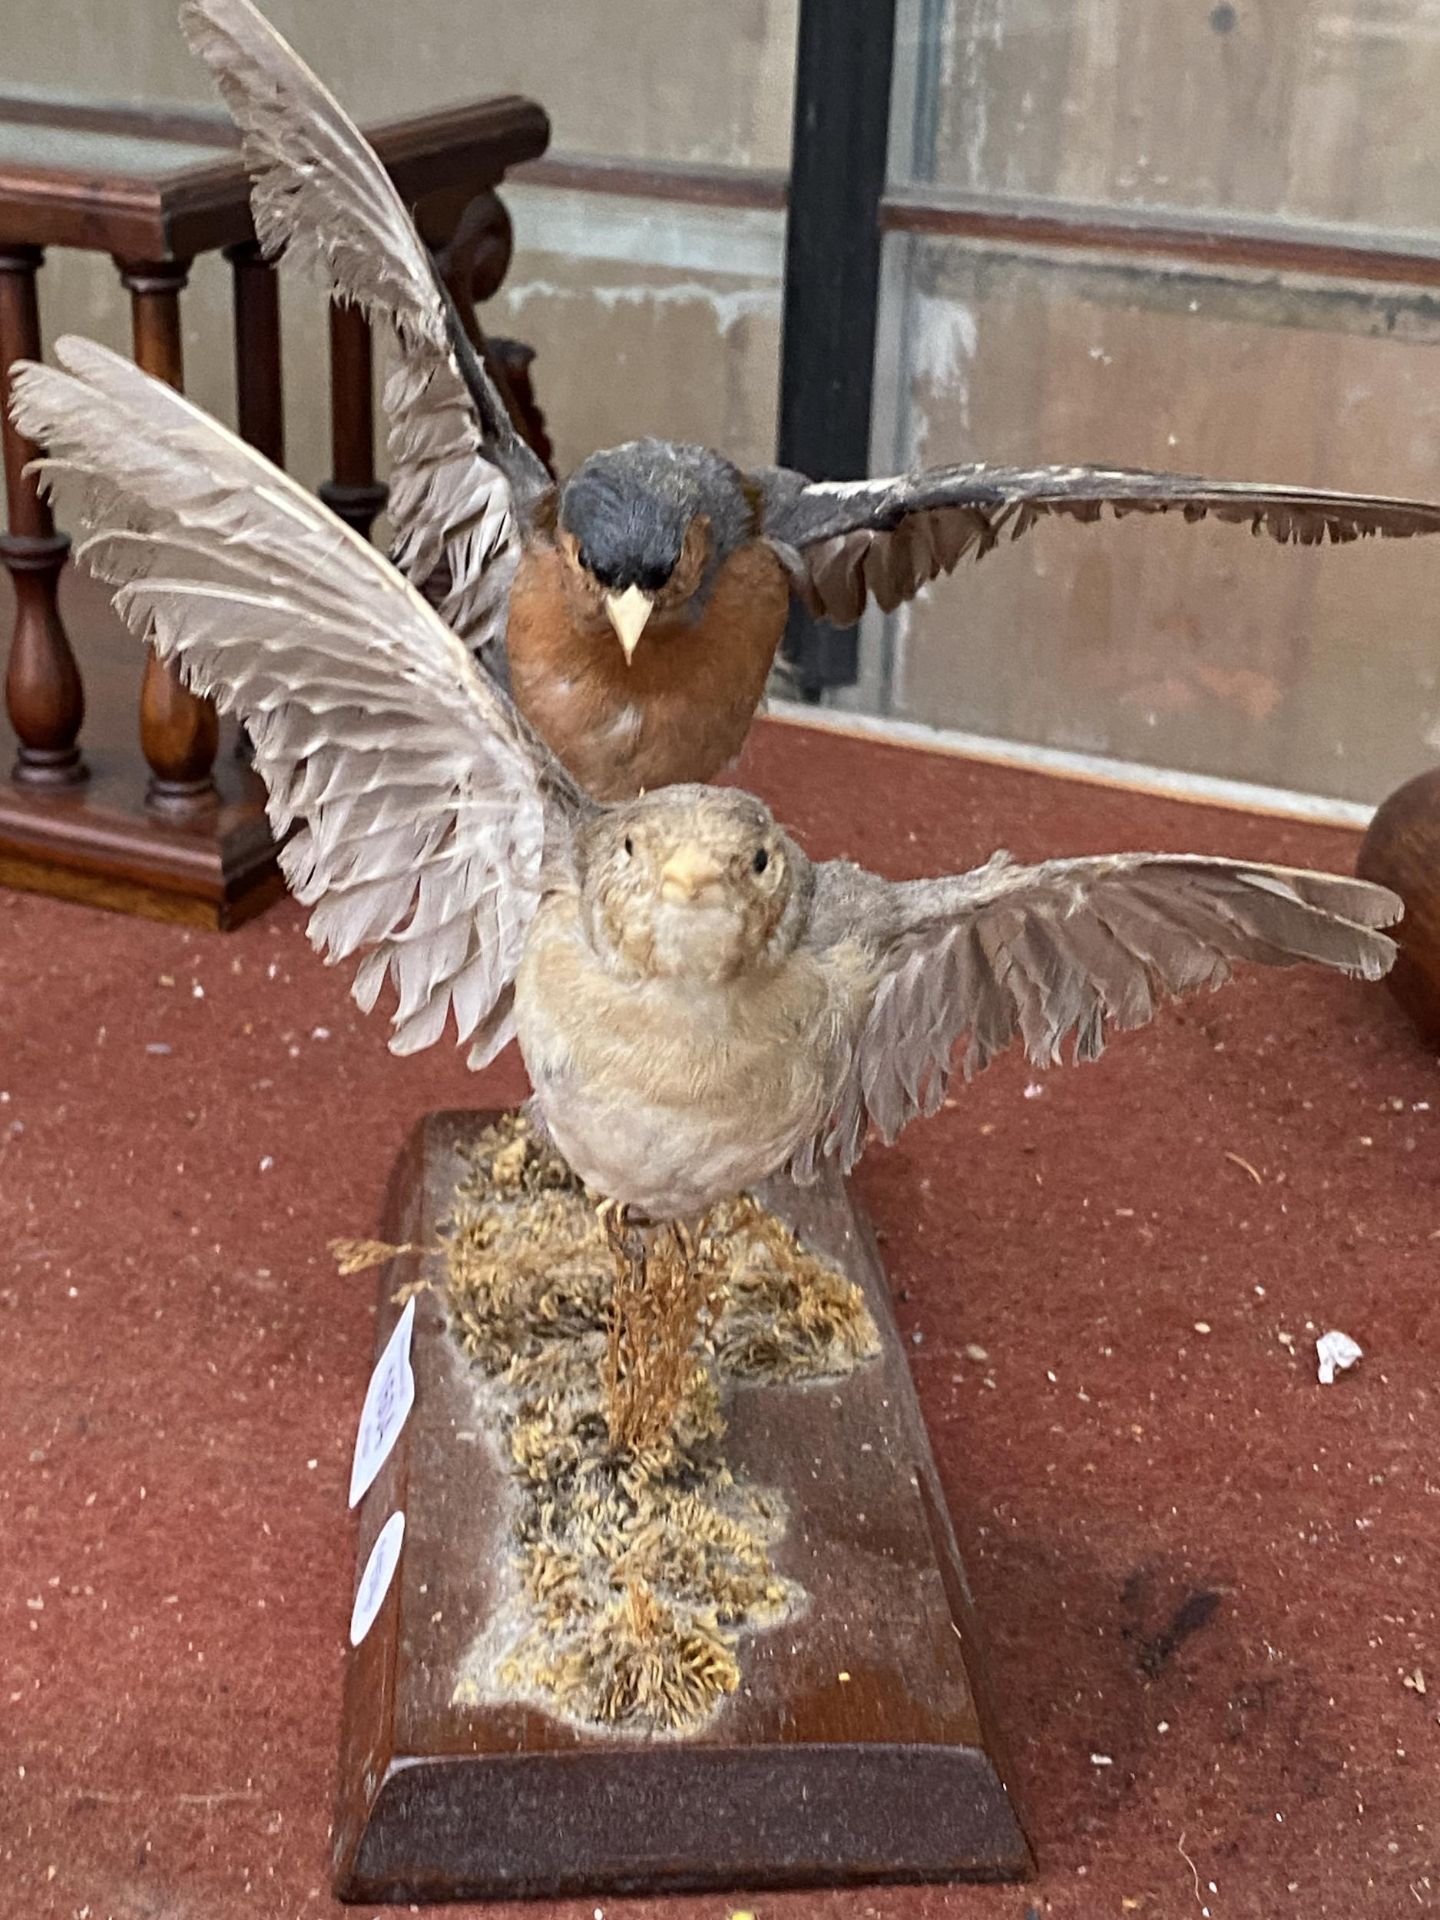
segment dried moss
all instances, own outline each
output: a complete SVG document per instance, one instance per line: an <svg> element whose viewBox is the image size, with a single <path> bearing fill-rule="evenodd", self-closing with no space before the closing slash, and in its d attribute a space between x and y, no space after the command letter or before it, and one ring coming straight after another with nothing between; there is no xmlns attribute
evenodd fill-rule
<svg viewBox="0 0 1440 1920"><path fill-rule="evenodd" d="M640 1319L616 1322L648 1305L617 1288L614 1254L590 1197L519 1116L511 1114L477 1141L444 1236L451 1325L492 1407L514 1487L510 1603L459 1692L476 1698L481 1668L504 1694L531 1697L576 1723L648 1732L692 1730L739 1685L738 1647L744 1634L778 1623L803 1605L803 1592L777 1571L770 1551L784 1530L783 1506L772 1492L736 1480L724 1458L720 1382L798 1381L845 1374L879 1348L860 1290L749 1197L730 1203L712 1216L685 1273L661 1266L658 1288L671 1302L657 1324L684 1334L658 1336ZM617 1353L639 1408L673 1386L674 1417L615 1429L613 1376Z"/></svg>
<svg viewBox="0 0 1440 1920"><path fill-rule="evenodd" d="M606 1725L641 1723L671 1730L701 1723L718 1701L738 1687L740 1677L733 1642L721 1633L715 1620L664 1600L642 1582L635 1581L592 1620L586 1633L563 1640L538 1627L502 1670L524 1684L540 1688L571 1718Z"/></svg>

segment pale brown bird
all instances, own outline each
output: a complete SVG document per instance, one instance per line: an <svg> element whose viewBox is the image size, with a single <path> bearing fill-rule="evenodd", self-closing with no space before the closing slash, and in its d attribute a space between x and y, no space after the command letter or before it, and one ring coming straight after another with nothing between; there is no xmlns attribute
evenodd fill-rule
<svg viewBox="0 0 1440 1920"><path fill-rule="evenodd" d="M967 1076L1019 1038L1036 1064L1099 1054L1108 1029L1141 1025L1166 997L1220 985L1240 959L1279 966L1305 960L1373 979L1389 967L1395 947L1379 928L1399 915L1395 895L1357 879L1205 857L1133 854L1016 866L1003 854L969 874L898 884L845 862L813 863L752 795L685 785L608 807L585 797L437 614L384 559L295 483L172 390L93 342L59 342L58 367L18 366L13 413L23 434L46 448L45 480L73 477L85 564L116 587L116 608L195 688L247 722L278 835L303 822L281 853L292 890L312 908L310 939L336 961L365 950L353 991L369 1009L388 978L397 995L392 1046L404 1052L438 1042L450 1021L478 1068L516 1033L544 1123L572 1167L598 1193L653 1220L686 1219L785 1167L805 1181L825 1155L852 1166L872 1124L887 1139L943 1099L957 1046Z"/></svg>
<svg viewBox="0 0 1440 1920"><path fill-rule="evenodd" d="M888 611L969 554L980 557L1048 515L1096 522L1104 511L1216 516L1287 543L1440 532L1440 507L1379 497L1088 466L1027 469L970 465L850 482L815 482L783 468L745 472L712 449L645 438L591 455L559 488L519 437L446 298L411 219L373 150L336 100L248 0L183 0L180 20L192 46L210 67L242 135L257 231L268 253L285 252L398 336L399 358L386 390L398 563L436 599L449 626L508 679L518 705L586 790L606 800L675 782L709 780L735 759L760 704L793 596L821 618L851 625L870 599Z"/></svg>

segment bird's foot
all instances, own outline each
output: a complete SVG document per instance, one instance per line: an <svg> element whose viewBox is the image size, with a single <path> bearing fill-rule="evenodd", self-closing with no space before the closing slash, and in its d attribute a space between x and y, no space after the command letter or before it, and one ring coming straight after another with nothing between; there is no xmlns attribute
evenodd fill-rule
<svg viewBox="0 0 1440 1920"><path fill-rule="evenodd" d="M611 1198L604 1198L596 1206L596 1216L611 1252L618 1259L626 1257L628 1238L627 1210L624 1204Z"/></svg>

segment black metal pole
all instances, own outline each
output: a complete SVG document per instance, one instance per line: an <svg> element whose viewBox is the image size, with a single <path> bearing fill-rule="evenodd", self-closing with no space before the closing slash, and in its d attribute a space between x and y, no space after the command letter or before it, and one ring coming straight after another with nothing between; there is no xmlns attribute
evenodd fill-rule
<svg viewBox="0 0 1440 1920"><path fill-rule="evenodd" d="M896 0L800 0L783 316L778 459L816 478L855 479L868 472L872 387L880 270L879 206L885 184ZM858 672L857 633L813 621L797 608L785 640L804 698L816 700L827 687L854 683Z"/></svg>

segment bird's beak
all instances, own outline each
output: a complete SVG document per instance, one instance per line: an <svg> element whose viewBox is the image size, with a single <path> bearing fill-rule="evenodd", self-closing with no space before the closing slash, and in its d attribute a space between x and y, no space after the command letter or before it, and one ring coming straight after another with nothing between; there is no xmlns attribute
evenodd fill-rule
<svg viewBox="0 0 1440 1920"><path fill-rule="evenodd" d="M605 610L613 626L625 656L627 665L631 663L637 644L653 610L654 598L633 584L620 593L607 593L604 597Z"/></svg>
<svg viewBox="0 0 1440 1920"><path fill-rule="evenodd" d="M661 872L661 899L675 903L692 901L708 887L723 878L724 868L720 862L693 841L681 845L666 862Z"/></svg>

